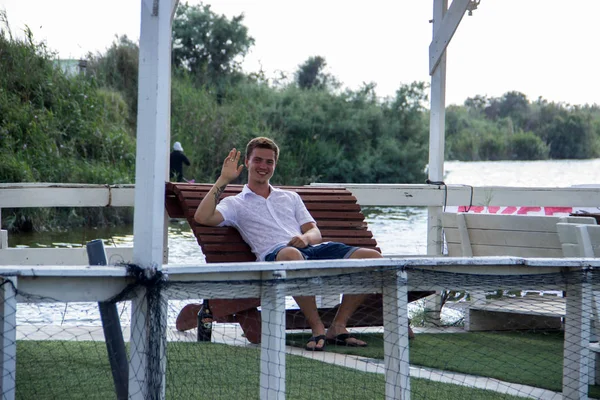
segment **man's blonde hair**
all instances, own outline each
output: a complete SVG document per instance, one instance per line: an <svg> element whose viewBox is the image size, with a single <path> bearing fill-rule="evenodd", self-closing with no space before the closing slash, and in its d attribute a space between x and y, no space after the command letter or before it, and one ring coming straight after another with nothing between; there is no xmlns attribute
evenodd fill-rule
<svg viewBox="0 0 600 400"><path fill-rule="evenodd" d="M277 163L279 156L279 148L275 142L271 139L266 137L257 137L249 141L246 147L245 157L248 159L255 148L262 148L266 149L273 150L275 155L275 160Z"/></svg>

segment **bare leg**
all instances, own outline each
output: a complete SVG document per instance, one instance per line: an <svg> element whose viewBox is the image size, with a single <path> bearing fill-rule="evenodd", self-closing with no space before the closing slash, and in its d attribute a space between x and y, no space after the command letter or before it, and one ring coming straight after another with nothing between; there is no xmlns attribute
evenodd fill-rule
<svg viewBox="0 0 600 400"><path fill-rule="evenodd" d="M314 337L323 336L318 341L309 342L305 348L314 350L323 348L325 344L325 327L322 322L319 315L316 303L315 296L295 296L294 299L302 311L312 331L312 336Z"/></svg>
<svg viewBox="0 0 600 400"><path fill-rule="evenodd" d="M332 339L341 334L349 333L346 327L348 320L356 310L363 302L367 296L366 294L361 294L359 295L344 295L337 313L331 325L327 331L327 338ZM360 248L353 253L349 258L358 258L362 259L371 258L382 258L381 254L375 250L363 248ZM363 341L351 337L345 340L348 345L363 346L367 344Z"/></svg>
<svg viewBox="0 0 600 400"><path fill-rule="evenodd" d="M312 331L312 335L315 337L320 336L325 334L325 328L320 318L316 303L315 296L295 296L294 298L305 317ZM301 253L296 249L292 247L285 247L277 254L276 261L285 261L302 260L304 259ZM306 347L309 349L322 349L325 344L325 339L321 339L315 342L309 342Z"/></svg>

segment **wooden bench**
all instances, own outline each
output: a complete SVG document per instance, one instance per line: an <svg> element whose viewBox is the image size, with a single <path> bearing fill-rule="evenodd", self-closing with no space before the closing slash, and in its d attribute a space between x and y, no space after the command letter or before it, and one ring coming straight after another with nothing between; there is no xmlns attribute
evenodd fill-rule
<svg viewBox="0 0 600 400"><path fill-rule="evenodd" d="M558 258L563 257L563 250L557 229L558 222L585 224L596 224L595 218L544 216L459 213L444 212L442 216L442 222L449 256L500 256ZM520 299L510 299L486 300L482 293L473 293L471 302L465 312L465 329L474 331L483 330L545 329L561 329L565 310L564 298L558 297L551 298L535 295Z"/></svg>
<svg viewBox="0 0 600 400"><path fill-rule="evenodd" d="M368 228L360 207L352 193L343 188L312 187L302 186L295 187L286 186L281 188L298 193L318 225L324 241L336 241L355 246L370 248L381 251ZM169 183L166 186L166 208L171 218L186 218L206 258L206 263L223 262L246 262L255 261L256 257L235 228L227 227L210 227L201 225L195 222L193 216L200 202L213 186L209 184ZM235 322L239 323L249 341L257 344L260 340L260 315L257 308L260 304L260 298L248 299L211 299L210 303L213 314L217 322ZM348 326L383 326L381 295L371 295L359 308L348 322ZM181 311L177 319L176 328L181 331L195 328L199 304L190 304ZM287 310L286 321L286 329L305 329L309 326L300 310ZM320 308L319 312L325 325L329 326L337 310L337 306L330 308ZM228 185L221 197L236 195L241 192L243 185ZM409 292L408 301L413 301L435 292Z"/></svg>

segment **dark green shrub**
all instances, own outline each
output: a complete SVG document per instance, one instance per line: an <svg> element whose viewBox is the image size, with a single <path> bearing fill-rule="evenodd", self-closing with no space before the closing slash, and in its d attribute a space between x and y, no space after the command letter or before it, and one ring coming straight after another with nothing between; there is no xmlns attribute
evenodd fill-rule
<svg viewBox="0 0 600 400"><path fill-rule="evenodd" d="M509 147L511 150L511 159L516 160L538 160L547 159L549 150L545 143L541 139L531 132L520 132L513 135L509 139Z"/></svg>
<svg viewBox="0 0 600 400"><path fill-rule="evenodd" d="M479 149L480 158L483 160L491 160L493 161L506 159L506 148L507 146L505 138L496 136L489 135L482 138Z"/></svg>
<svg viewBox="0 0 600 400"><path fill-rule="evenodd" d="M54 62L53 55L43 44L35 43L29 30L23 40L13 38L6 20L2 15L5 28L0 30L0 151L0 182L7 183L30 182L97 183L108 184L134 182L135 144L127 124L129 113L125 102L120 94L113 91L98 88L96 80L80 76L68 76ZM83 220L75 217L78 213L72 210L62 214L55 210L27 209L3 210L3 225L13 230L44 229L52 226L81 224ZM102 209L96 209L95 213L102 214Z"/></svg>

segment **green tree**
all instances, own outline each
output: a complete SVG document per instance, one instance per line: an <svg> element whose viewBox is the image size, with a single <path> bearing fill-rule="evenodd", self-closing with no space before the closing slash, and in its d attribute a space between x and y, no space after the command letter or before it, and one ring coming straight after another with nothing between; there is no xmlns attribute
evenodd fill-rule
<svg viewBox="0 0 600 400"><path fill-rule="evenodd" d="M119 91L124 96L129 108L129 124L133 132L136 125L137 115L138 85L139 53L139 46L125 35L119 37L114 41L109 49L103 54L88 54L88 73L92 74L98 81L99 85Z"/></svg>
<svg viewBox="0 0 600 400"><path fill-rule="evenodd" d="M209 5L200 4L193 5L185 3L178 6L173 23L173 32L172 37L173 43L172 54L174 66L190 72L200 85L207 85L224 86L228 80L240 76L240 62L254 43L254 39L248 35L248 28L242 24L244 18L243 14L233 17L230 21L226 16L214 14Z"/></svg>
<svg viewBox="0 0 600 400"><path fill-rule="evenodd" d="M598 138L594 133L592 126L590 115L579 110L573 110L571 112L553 119L544 129L544 135L550 148L550 157L556 159L581 159L595 157L598 155Z"/></svg>
<svg viewBox="0 0 600 400"><path fill-rule="evenodd" d="M501 103L500 99L496 98L492 98L488 99L487 104L484 110L485 115L487 119L495 121L496 120L500 117L500 111Z"/></svg>
<svg viewBox="0 0 600 400"><path fill-rule="evenodd" d="M25 40L13 39L7 24L6 30L0 28L0 126L0 182L47 182L116 184L133 182L135 147L134 140L127 127L128 107L119 92L98 88L96 80L82 75L68 76L54 63L54 56L44 44L36 43L28 30ZM2 226L11 230L43 230L51 226L82 225L88 223L98 225L121 221L121 215L128 212L117 209L54 209L2 209Z"/></svg>
<svg viewBox="0 0 600 400"><path fill-rule="evenodd" d="M318 56L313 57L309 57L304 63L299 66L297 71L295 74L296 82L299 88L304 89L316 89L320 90L338 86L336 81L333 76L325 72L325 68L327 65L325 58Z"/></svg>
<svg viewBox="0 0 600 400"><path fill-rule="evenodd" d="M506 158L506 147L507 145L505 139L501 137L492 135L485 135L481 140L479 148L479 158L483 160L501 160Z"/></svg>
<svg viewBox="0 0 600 400"><path fill-rule="evenodd" d="M474 119L469 117L468 112L468 107L464 106L451 105L446 108L445 129L446 141L451 140L451 137L456 135L465 129L469 127Z"/></svg>
<svg viewBox="0 0 600 400"><path fill-rule="evenodd" d="M401 183L424 182L426 178L425 172L428 150L428 123L425 105L428 99L426 92L427 85L423 82L415 82L408 84L404 84L397 90L394 98L388 100L382 104L383 112L383 133L374 154L381 154L381 162L375 161L373 166L376 173L372 182L391 183Z"/></svg>
<svg viewBox="0 0 600 400"><path fill-rule="evenodd" d="M522 127L524 121L529 113L529 102L525 94L515 91L511 91L504 94L500 100L499 107L499 116L503 118L511 118L516 126L520 128Z"/></svg>
<svg viewBox="0 0 600 400"><path fill-rule="evenodd" d="M464 105L470 114L474 115L479 116L483 115L485 109L488 103L488 99L486 96L476 95L476 96L465 99Z"/></svg>
<svg viewBox="0 0 600 400"><path fill-rule="evenodd" d="M245 145L253 136L269 136L279 141L277 133L270 131L263 119L264 108L269 108L274 91L266 89L264 85L248 83L238 85L232 95L220 104L208 88L196 88L192 78L184 75L175 77L172 82L171 131L171 142L178 141L182 143L191 162L191 166L185 170L188 178L193 178L198 182L212 182L220 171L224 157L231 148L235 147L243 151Z"/></svg>
<svg viewBox="0 0 600 400"><path fill-rule="evenodd" d="M537 160L546 159L548 156L549 150L547 145L537 136L531 132L519 132L510 137L509 141L510 153L511 151L510 158L514 160Z"/></svg>

